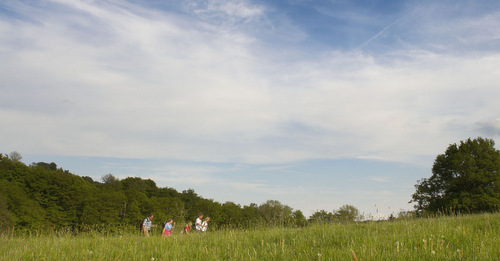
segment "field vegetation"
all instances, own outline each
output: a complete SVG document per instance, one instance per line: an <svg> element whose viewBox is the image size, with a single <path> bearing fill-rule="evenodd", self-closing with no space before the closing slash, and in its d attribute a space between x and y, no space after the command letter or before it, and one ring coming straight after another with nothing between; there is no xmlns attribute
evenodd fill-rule
<svg viewBox="0 0 500 261"><path fill-rule="evenodd" d="M500 252L500 213L456 216L441 216L430 218L397 219L390 221L377 221L342 223L337 222L312 224L298 228L262 227L251 229L233 229L213 230L203 234L192 233L188 235L180 234L181 226L177 226L170 237L162 238L158 229L149 237L142 236L134 227L117 227L112 230L94 227L84 231L66 230L51 231L13 230L4 232L0 238L0 260L498 260Z"/></svg>
<svg viewBox="0 0 500 261"><path fill-rule="evenodd" d="M37 162L28 166L20 161L22 157L17 151L7 155L0 154L0 260L405 260L500 260L500 151L494 148L494 140L477 138L450 145L445 153L437 156L432 169L433 176L418 181L411 202L416 203L414 211L402 212L383 221L367 220L354 206L346 205L332 211L318 210L307 219L300 210L296 210L275 200L269 200L259 205L254 203L243 206L230 202L221 203L200 197L191 189L179 192L173 188L159 188L153 180L130 177L121 180L110 174L103 176L101 182L76 175L57 167L55 163ZM207 233L180 234L184 223L194 221L200 211L212 219ZM156 226L149 237L142 236L137 225L150 213L154 213ZM170 237L161 237L162 223L171 218L175 219L178 225Z"/></svg>

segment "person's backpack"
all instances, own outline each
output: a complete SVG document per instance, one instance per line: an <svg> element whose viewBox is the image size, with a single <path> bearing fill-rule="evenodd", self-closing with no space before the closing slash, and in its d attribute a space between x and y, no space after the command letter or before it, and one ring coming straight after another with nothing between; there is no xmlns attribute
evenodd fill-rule
<svg viewBox="0 0 500 261"><path fill-rule="evenodd" d="M143 225L144 221L145 220L141 220L138 225L139 230L142 230Z"/></svg>

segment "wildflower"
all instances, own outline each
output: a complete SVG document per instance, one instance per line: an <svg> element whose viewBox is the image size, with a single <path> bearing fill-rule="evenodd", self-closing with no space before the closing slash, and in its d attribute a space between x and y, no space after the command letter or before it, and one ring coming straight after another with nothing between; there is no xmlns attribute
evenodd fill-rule
<svg viewBox="0 0 500 261"><path fill-rule="evenodd" d="M423 239L423 243L426 243L426 241L427 240Z"/></svg>
<svg viewBox="0 0 500 261"><path fill-rule="evenodd" d="M156 258L152 257L151 260L154 261L155 259Z"/></svg>
<svg viewBox="0 0 500 261"><path fill-rule="evenodd" d="M431 255L432 253L434 256L435 252L436 251L431 251Z"/></svg>

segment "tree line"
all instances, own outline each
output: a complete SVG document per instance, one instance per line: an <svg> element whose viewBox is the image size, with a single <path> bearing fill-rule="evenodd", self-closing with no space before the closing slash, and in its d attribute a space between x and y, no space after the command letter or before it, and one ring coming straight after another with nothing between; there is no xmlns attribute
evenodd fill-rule
<svg viewBox="0 0 500 261"><path fill-rule="evenodd" d="M196 194L194 190L190 189L179 192L173 188L165 187L158 187L153 180L136 177L129 177L121 180L110 174L103 176L101 181L96 181L86 176L81 177L61 168L55 163L38 162L27 165L21 162L22 157L18 152L13 152L9 155L0 154L0 229L6 229L14 226L31 229L53 227L75 227L87 225L109 225L126 224L131 225L138 224L148 213L154 213L156 222L161 222L173 217L177 221L194 221L200 211L211 218L213 228L249 228L256 224L268 226L304 226L309 222L300 210L296 210L275 200L270 200L259 205L254 203L242 206L233 202L220 203L210 199L206 199Z"/></svg>
<svg viewBox="0 0 500 261"><path fill-rule="evenodd" d="M165 221L170 218L180 221L193 222L199 212L211 217L213 228L250 228L257 224L267 226L291 226L300 227L312 222L348 222L360 220L361 216L355 206L345 205L332 212L321 210L315 212L308 220L300 210L296 210L275 200L270 200L259 205L254 203L242 206L233 202L220 203L197 195L194 190L190 189L179 192L173 188L159 188L153 180L136 177L129 177L121 180L110 174L103 176L100 182L88 177L82 177L57 167L55 163L38 162L27 165L21 162L22 156L15 151L8 155L0 154L0 230L14 227L34 228L55 227L76 227L86 225L98 225L137 224L148 214L153 212L157 221ZM457 144L451 144L444 153L437 156L432 167L433 176L419 180L415 186L416 191L409 202L415 202L414 211L401 212L400 217L423 216L427 214L444 213L452 214L465 213L496 212L500 210L500 152L495 147L494 140L479 138L468 139Z"/></svg>

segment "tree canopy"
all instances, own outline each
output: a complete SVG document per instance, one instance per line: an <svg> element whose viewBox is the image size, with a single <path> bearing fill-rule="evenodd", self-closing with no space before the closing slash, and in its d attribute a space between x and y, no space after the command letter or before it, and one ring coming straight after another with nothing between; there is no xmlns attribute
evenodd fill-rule
<svg viewBox="0 0 500 261"><path fill-rule="evenodd" d="M320 223L339 222L352 222L361 220L363 218L358 209L351 205L346 204L342 206L337 210L332 211L334 212L328 212L324 210L317 211L308 219L312 222Z"/></svg>
<svg viewBox="0 0 500 261"><path fill-rule="evenodd" d="M248 228L258 226L276 226L299 227L304 226L309 222L347 222L359 220L359 212L354 206L344 205L333 213L329 213L323 210L315 213L307 220L300 210L296 210L276 200L269 200L259 205L253 203L243 206L230 201L223 203L203 198L190 189L179 192L173 188L159 188L153 180L136 177L128 177L121 180L111 174L103 175L100 183L87 176L82 177L58 167L56 163L37 162L28 166L21 162L22 157L20 153L14 152L9 155L0 154L0 231L13 227L35 228L52 227L83 227L87 225L135 225L150 213L155 213L156 223L172 218L178 223L194 221L200 212L211 218L212 223L211 228Z"/></svg>
<svg viewBox="0 0 500 261"><path fill-rule="evenodd" d="M172 188L159 188L153 180L136 177L129 177L121 180L111 174L107 174L102 177L102 182L95 181L89 177L81 177L59 168L55 162L50 163L40 162L27 166L19 160L23 157L16 151L9 156L0 154L0 230L14 226L29 228L56 227L73 227L98 224L102 225L131 224L135 225L149 213L155 213L155 221L160 222L165 221L170 218L174 218L178 223L194 221L200 212L210 217L213 224L210 228L227 227L249 228L256 225L263 226L304 226L306 220L302 213L298 210L294 212L292 208L275 200L270 200L260 205L253 203L247 206L241 206L232 202L227 202L222 204L211 199L202 198L191 189L180 192Z"/></svg>
<svg viewBox="0 0 500 261"><path fill-rule="evenodd" d="M461 141L459 145L455 144L450 145L443 154L438 155L434 162L432 170L433 175L429 178L423 178L415 185L416 191L412 196L411 202L416 202L415 209L419 212L435 212L439 211L450 212L474 213L483 212L491 212L500 210L500 152L494 148L495 142L491 139L479 138Z"/></svg>

